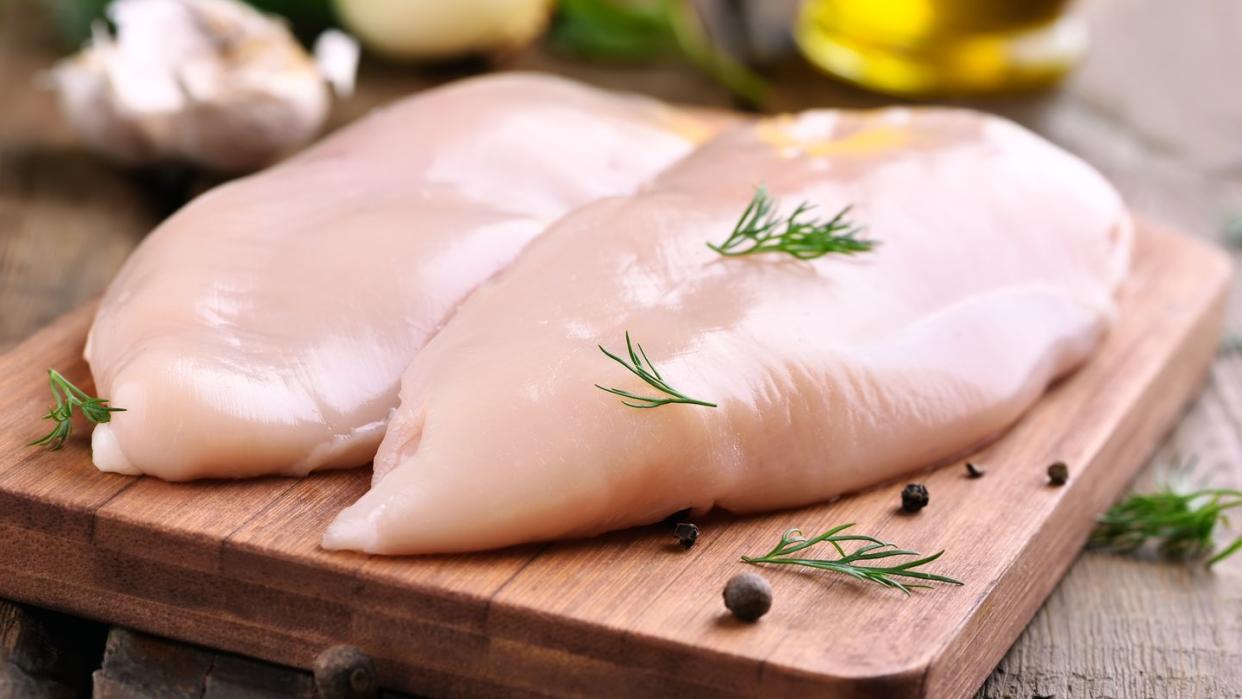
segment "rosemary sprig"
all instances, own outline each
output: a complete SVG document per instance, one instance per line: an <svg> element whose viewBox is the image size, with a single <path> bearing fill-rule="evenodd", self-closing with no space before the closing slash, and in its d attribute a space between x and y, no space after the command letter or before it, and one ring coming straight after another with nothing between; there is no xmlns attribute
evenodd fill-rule
<svg viewBox="0 0 1242 699"><path fill-rule="evenodd" d="M667 396L663 398L640 396L621 389L605 387L595 384L596 388L623 398L623 405L635 408L653 408L675 403L689 404L715 408L716 404L688 397L668 385L648 358L640 344L633 343L627 330L626 340L629 362L610 352L600 344L599 348L601 352L624 367L649 385Z"/></svg>
<svg viewBox="0 0 1242 699"><path fill-rule="evenodd" d="M1149 541L1158 541L1158 551L1167 557L1180 559L1205 556L1213 549L1213 532L1217 524L1226 521L1224 511L1242 506L1242 491L1225 489L1209 489L1180 494L1167 487L1158 492L1149 494L1135 494L1116 504L1100 517L1089 541L1090 546L1126 553L1134 552ZM1206 560L1208 568L1242 549L1242 536Z"/></svg>
<svg viewBox="0 0 1242 699"><path fill-rule="evenodd" d="M816 219L801 220L803 216L815 207L805 202L799 205L789 217L781 218L775 212L778 203L769 197L765 187L760 186L742 214L729 237L720 246L708 243L708 247L724 256L739 256L769 252L787 253L799 259L808 260L832 253L851 255L872 250L877 243L856 237L864 230L845 219L851 208L847 205L828 221Z"/></svg>
<svg viewBox="0 0 1242 699"><path fill-rule="evenodd" d="M924 572L916 569L939 559L944 551L923 557L916 552L898 548L894 545L869 536L840 533L854 526L852 522L833 528L811 539L805 538L799 529L790 529L783 534L777 546L762 556L753 557L743 556L742 561L752 564L774 564L803 566L836 572L864 581L872 582L909 594L911 589L932 587L926 584L903 582L896 578L906 578L958 585L963 583L950 577ZM797 558L790 555L824 542L829 543L841 557L834 559ZM912 557L916 559L888 567L860 565L858 562L889 558L898 556ZM854 551L847 553L842 545L851 542L863 542Z"/></svg>
<svg viewBox="0 0 1242 699"><path fill-rule="evenodd" d="M108 400L90 396L75 386L54 369L48 369L49 383L55 404L42 418L53 421L55 425L49 433L41 438L30 442L27 446L47 446L53 451L61 448L72 432L72 413L75 407L89 420L94 423L108 423L111 418L111 413L125 410L108 406Z"/></svg>

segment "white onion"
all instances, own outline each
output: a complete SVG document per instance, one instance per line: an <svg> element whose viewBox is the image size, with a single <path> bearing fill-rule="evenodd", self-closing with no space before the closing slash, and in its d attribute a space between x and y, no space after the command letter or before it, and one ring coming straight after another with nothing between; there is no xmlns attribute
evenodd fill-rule
<svg viewBox="0 0 1242 699"><path fill-rule="evenodd" d="M388 57L404 59L442 59L482 53L493 53L520 48L535 40L545 27L552 11L555 0L336 0L338 14L349 29L369 48Z"/></svg>

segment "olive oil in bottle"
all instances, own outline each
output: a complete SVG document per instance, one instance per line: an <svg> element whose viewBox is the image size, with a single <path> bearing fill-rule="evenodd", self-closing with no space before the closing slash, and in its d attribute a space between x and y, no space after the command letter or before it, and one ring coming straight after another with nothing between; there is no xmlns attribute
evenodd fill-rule
<svg viewBox="0 0 1242 699"><path fill-rule="evenodd" d="M799 47L812 63L840 78L874 90L908 96L934 96L1021 91L1050 85L1067 72L1080 58L1086 46L1086 30L1079 18L1065 13L1069 0L807 0L803 5L795 32Z"/></svg>

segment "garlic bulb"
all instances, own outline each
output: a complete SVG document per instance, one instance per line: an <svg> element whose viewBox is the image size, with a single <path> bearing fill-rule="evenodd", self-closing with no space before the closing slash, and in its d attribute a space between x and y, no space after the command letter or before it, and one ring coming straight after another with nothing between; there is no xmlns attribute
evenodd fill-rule
<svg viewBox="0 0 1242 699"><path fill-rule="evenodd" d="M123 162L138 164L168 160L183 160L219 171L236 172L260 168L299 148L316 135L326 119L330 104L328 80L342 93L350 91L357 60L357 44L337 33L321 37L320 54L328 65L321 67L302 49L282 21L268 17L235 0L115 0L107 11L118 32L113 36L102 26L96 27L91 40L80 53L59 63L49 75L65 115L88 146Z"/></svg>
<svg viewBox="0 0 1242 699"><path fill-rule="evenodd" d="M389 57L403 59L441 59L479 53L492 53L524 47L537 38L548 23L555 0L335 0L340 18L368 48Z"/></svg>

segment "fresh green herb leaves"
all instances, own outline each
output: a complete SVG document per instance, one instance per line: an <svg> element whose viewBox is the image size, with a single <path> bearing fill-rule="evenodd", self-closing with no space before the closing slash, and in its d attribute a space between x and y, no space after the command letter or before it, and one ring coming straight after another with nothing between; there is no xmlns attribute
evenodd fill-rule
<svg viewBox="0 0 1242 699"><path fill-rule="evenodd" d="M1172 558L1200 557L1211 553L1213 546L1213 532L1217 524L1225 520L1224 511L1242 506L1242 491L1223 489L1210 489L1180 494L1167 487L1160 492L1149 494L1135 494L1116 504L1100 517L1088 545L1128 553L1137 550L1150 540L1157 542L1159 553ZM1206 560L1208 568L1242 549L1242 536Z"/></svg>
<svg viewBox="0 0 1242 699"><path fill-rule="evenodd" d="M716 404L687 397L668 385L646 355L641 345L632 343L627 330L626 340L629 362L610 352L600 344L599 349L606 356L624 367L666 397L651 397L639 396L624 390L615 388L606 388L597 384L595 386L601 390L622 397L624 405L635 408L653 408L675 403L696 405L715 408Z"/></svg>
<svg viewBox="0 0 1242 699"><path fill-rule="evenodd" d="M814 207L806 202L799 205L789 217L781 218L775 212L778 203L770 198L765 187L757 188L754 196L744 211L730 236L720 245L708 244L709 248L725 256L741 256L769 252L786 253L803 260L813 259L832 253L851 255L872 250L876 242L856 237L863 229L846 220L851 206L845 207L827 221L803 217Z"/></svg>
<svg viewBox="0 0 1242 699"><path fill-rule="evenodd" d="M682 0L561 0L551 32L551 43L556 48L588 59L639 62L680 55L752 107L761 103L767 88L766 82L749 68L716 48L705 31L693 3Z"/></svg>
<svg viewBox="0 0 1242 699"><path fill-rule="evenodd" d="M550 41L554 48L586 58L596 60L647 61L676 53L677 45L671 22L672 4L666 0L658 2L617 2L613 0L561 0L550 34Z"/></svg>
<svg viewBox="0 0 1242 699"><path fill-rule="evenodd" d="M898 548L894 545L869 536L840 533L855 525L851 523L838 526L807 540L799 529L790 529L783 534L778 545L763 556L753 557L743 556L742 561L752 564L771 564L805 566L843 574L864 581L872 582L907 593L914 588L930 588L927 584L904 582L897 578L905 578L958 585L963 583L950 577L924 572L917 569L938 559L944 551L921 558L919 553ZM790 555L824 542L828 543L839 553L839 558L831 559L803 558ZM915 558L900 564L886 567L858 564L861 562L902 556ZM842 544L862 542L855 550L847 554Z"/></svg>
<svg viewBox="0 0 1242 699"><path fill-rule="evenodd" d="M111 413L125 410L108 406L108 400L90 396L75 386L56 370L48 369L49 383L55 404L42 418L54 421L55 426L48 434L41 438L31 442L27 446L46 446L53 450L59 450L72 433L72 411L76 408L92 423L108 423L111 418Z"/></svg>

